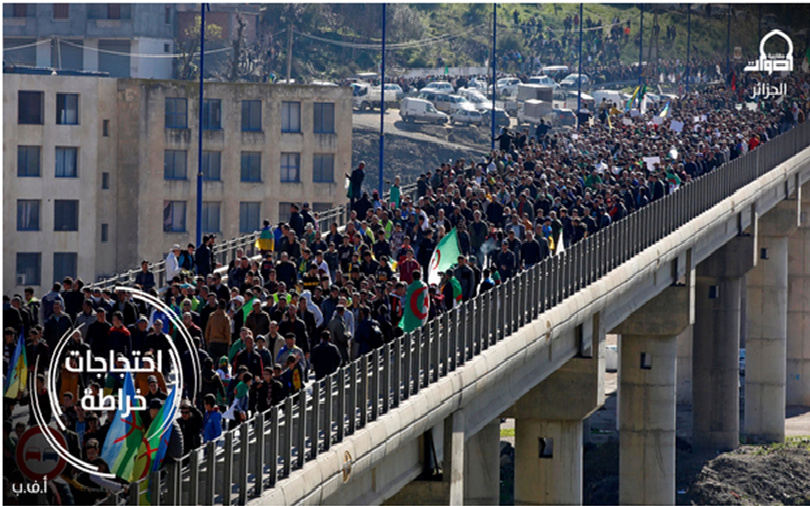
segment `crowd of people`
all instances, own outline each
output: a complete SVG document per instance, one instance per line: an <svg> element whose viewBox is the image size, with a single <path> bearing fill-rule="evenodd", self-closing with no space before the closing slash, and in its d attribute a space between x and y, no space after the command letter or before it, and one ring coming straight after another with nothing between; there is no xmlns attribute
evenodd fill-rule
<svg viewBox="0 0 810 506"><path fill-rule="evenodd" d="M783 78L792 99L764 100L755 107L737 108L740 93L723 84L691 93L666 105L660 101L641 113L602 102L600 114L574 132L553 129L544 124L514 132L505 127L496 139L497 148L476 159L452 161L419 176L414 194L402 191L396 177L388 197L364 191L365 163L346 174L350 181L349 219L344 229L318 222L307 203L291 205L289 218L274 225L266 220L259 241L260 259L248 258L243 250L226 267L215 264L216 236L205 237L199 246L174 247L167 258L168 287L158 286L145 261L133 285L164 299L194 341L192 350L179 337L179 327L160 310L133 299L129 292L86 287L79 279L66 278L38 299L32 288L4 299L4 372L7 376L19 335L26 336L27 361L36 379L27 392L4 402L4 464L6 480L20 480L14 449L20 435L34 419L14 421L15 410L38 396L49 420L52 415L45 401L55 394L61 406L69 452L80 458L106 467L99 454L116 412L87 413L77 401L82 392L114 390L122 382L118 374L101 377L73 372L52 351L62 335L71 336L66 350L101 356L155 355L173 340L180 350L182 368L164 362L162 370L134 377L149 406L146 422L153 418L182 373L186 387L166 459L174 460L245 421L252 414L267 409L352 360L400 336L406 289L416 279L424 279L437 243L455 228L460 252L455 268L442 273L441 281L429 287L429 316L435 317L601 229L770 140L805 120L810 86L799 74ZM121 485L67 470L68 486L52 493L95 499ZM58 367L57 392L49 392L44 373ZM203 364L200 378L190 374L192 353ZM755 76L741 80L737 87L753 86Z"/></svg>

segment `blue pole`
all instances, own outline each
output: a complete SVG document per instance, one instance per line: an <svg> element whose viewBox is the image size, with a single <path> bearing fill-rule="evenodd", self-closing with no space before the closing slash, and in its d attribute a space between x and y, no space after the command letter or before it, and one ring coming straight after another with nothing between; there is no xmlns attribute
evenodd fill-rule
<svg viewBox="0 0 810 506"><path fill-rule="evenodd" d="M688 95L689 89L690 65L691 34L691 4L687 4L687 10L688 8L687 17L688 28L687 45L686 70L686 92Z"/></svg>
<svg viewBox="0 0 810 506"><path fill-rule="evenodd" d="M579 69L578 86L577 127L577 131L579 131L580 116L581 104L581 96L582 74L582 52L583 30L583 3L580 4L579 23Z"/></svg>
<svg viewBox="0 0 810 506"><path fill-rule="evenodd" d="M728 77L730 70L730 35L731 13L731 3L728 6L727 19L728 17L727 30L727 48L726 69L726 76Z"/></svg>
<svg viewBox="0 0 810 506"><path fill-rule="evenodd" d="M492 100L491 123L491 150L495 150L495 110L496 88L496 47L497 3L493 5L493 25L492 48Z"/></svg>
<svg viewBox="0 0 810 506"><path fill-rule="evenodd" d="M644 6L643 2L640 6L641 15L640 16L640 34L639 65L639 86L643 85L642 84L643 74L642 64L643 54L643 26Z"/></svg>
<svg viewBox="0 0 810 506"><path fill-rule="evenodd" d="M203 106L204 84L204 71L205 17L206 4L202 2L201 7L200 61L199 84L199 95L198 156L198 163L196 205L196 231L195 244L199 246L202 241L202 227L203 171L202 163L203 155Z"/></svg>
<svg viewBox="0 0 810 506"><path fill-rule="evenodd" d="M386 24L386 4L382 3L382 44L381 67L381 100L380 109L381 113L380 118L379 156L378 192L381 199L383 195L384 155L384 130L385 108L385 94L384 90L385 80L385 58Z"/></svg>

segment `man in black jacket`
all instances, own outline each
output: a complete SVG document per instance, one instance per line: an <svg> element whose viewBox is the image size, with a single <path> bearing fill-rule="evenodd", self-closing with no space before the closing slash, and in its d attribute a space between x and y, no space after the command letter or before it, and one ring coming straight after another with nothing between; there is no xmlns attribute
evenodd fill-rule
<svg viewBox="0 0 810 506"><path fill-rule="evenodd" d="M476 293L476 285L474 272L467 264L467 259L462 255L458 257L458 265L455 271L455 276L458 280L461 286L462 292L462 301L468 301L474 297Z"/></svg>
<svg viewBox="0 0 810 506"><path fill-rule="evenodd" d="M331 343L331 333L327 330L321 331L321 341L318 345L314 347L310 355L310 360L315 372L316 380L320 380L336 371L342 363L341 354L337 347Z"/></svg>

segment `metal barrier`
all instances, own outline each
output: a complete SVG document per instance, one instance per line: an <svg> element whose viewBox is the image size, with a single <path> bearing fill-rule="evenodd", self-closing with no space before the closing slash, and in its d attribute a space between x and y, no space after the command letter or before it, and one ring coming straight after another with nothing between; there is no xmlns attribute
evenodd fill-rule
<svg viewBox="0 0 810 506"><path fill-rule="evenodd" d="M200 448L191 451L182 461L152 475L152 504L245 504L325 451L429 386L580 290L786 160L810 144L810 125L803 124L726 164L569 247L563 253L548 258L491 289L428 322L424 327L402 336L345 365L330 376L311 384L311 391L301 391ZM132 500L121 495L118 501Z"/></svg>

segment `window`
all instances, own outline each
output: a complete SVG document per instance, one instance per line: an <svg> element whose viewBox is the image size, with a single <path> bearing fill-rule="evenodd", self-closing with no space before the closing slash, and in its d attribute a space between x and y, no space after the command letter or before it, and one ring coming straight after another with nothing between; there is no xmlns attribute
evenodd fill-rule
<svg viewBox="0 0 810 506"><path fill-rule="evenodd" d="M11 10L11 17L18 18L25 18L31 16L32 18L34 14L33 9L29 9L28 4L22 3L14 3L10 4Z"/></svg>
<svg viewBox="0 0 810 506"><path fill-rule="evenodd" d="M169 7L165 7L164 14L164 18L165 24L171 24L171 8Z"/></svg>
<svg viewBox="0 0 810 506"><path fill-rule="evenodd" d="M40 146L18 146L18 177L38 177L41 175L40 162L40 154L41 150Z"/></svg>
<svg viewBox="0 0 810 506"><path fill-rule="evenodd" d="M55 281L64 279L66 277L77 278L77 253L63 252L55 252L53 257L54 259L54 268L53 272Z"/></svg>
<svg viewBox="0 0 810 506"><path fill-rule="evenodd" d="M43 112L44 108L44 93L40 91L18 91L18 124L38 124L40 125L44 123L44 116Z"/></svg>
<svg viewBox="0 0 810 506"><path fill-rule="evenodd" d="M205 233L220 232L220 202L203 202L202 209L202 232Z"/></svg>
<svg viewBox="0 0 810 506"><path fill-rule="evenodd" d="M102 172L102 181L101 185L102 189L109 189L110 187L110 173L108 172Z"/></svg>
<svg viewBox="0 0 810 506"><path fill-rule="evenodd" d="M188 128L187 98L166 98L165 109L165 128Z"/></svg>
<svg viewBox="0 0 810 506"><path fill-rule="evenodd" d="M334 154L313 154L313 182L318 183L334 183Z"/></svg>
<svg viewBox="0 0 810 506"><path fill-rule="evenodd" d="M262 127L261 120L261 108L262 102L259 100L242 100L242 131L261 131Z"/></svg>
<svg viewBox="0 0 810 506"><path fill-rule="evenodd" d="M109 121L108 119L104 119L103 122L103 136L105 137L109 137Z"/></svg>
<svg viewBox="0 0 810 506"><path fill-rule="evenodd" d="M282 102L282 132L300 132L300 102Z"/></svg>
<svg viewBox="0 0 810 506"><path fill-rule="evenodd" d="M217 99L205 99L203 102L203 130L216 130L221 129L221 100Z"/></svg>
<svg viewBox="0 0 810 506"><path fill-rule="evenodd" d="M112 20L121 20L121 8L120 4L112 3L107 4L107 19Z"/></svg>
<svg viewBox="0 0 810 506"><path fill-rule="evenodd" d="M260 219L260 202L240 202L240 233L248 233L253 232L259 229Z"/></svg>
<svg viewBox="0 0 810 506"><path fill-rule="evenodd" d="M105 223L101 223L101 242L104 243L108 242L109 238L109 224Z"/></svg>
<svg viewBox="0 0 810 506"><path fill-rule="evenodd" d="M61 4L53 4L53 19L69 19L69 4L63 3Z"/></svg>
<svg viewBox="0 0 810 506"><path fill-rule="evenodd" d="M206 181L221 181L221 152L217 151L203 151L202 166L203 179Z"/></svg>
<svg viewBox="0 0 810 506"><path fill-rule="evenodd" d="M40 230L40 200L17 200L17 231L36 231Z"/></svg>
<svg viewBox="0 0 810 506"><path fill-rule="evenodd" d="M74 147L56 147L55 168L55 177L60 177L73 178L78 177L77 156L78 152L78 148Z"/></svg>
<svg viewBox="0 0 810 506"><path fill-rule="evenodd" d="M16 285L40 285L41 265L41 253L26 253L18 252L16 258Z"/></svg>
<svg viewBox="0 0 810 506"><path fill-rule="evenodd" d="M164 219L163 228L164 232L186 232L186 201L164 201Z"/></svg>
<svg viewBox="0 0 810 506"><path fill-rule="evenodd" d="M334 123L334 103L314 103L314 133L330 134L335 132Z"/></svg>
<svg viewBox="0 0 810 506"><path fill-rule="evenodd" d="M56 124L67 125L76 125L79 123L78 114L78 105L79 95L75 94L57 93L56 100Z"/></svg>
<svg viewBox="0 0 810 506"><path fill-rule="evenodd" d="M281 173L280 178L281 182L294 182L296 183L300 181L300 153L281 153Z"/></svg>
<svg viewBox="0 0 810 506"><path fill-rule="evenodd" d="M261 152L241 152L241 182L261 182Z"/></svg>
<svg viewBox="0 0 810 506"><path fill-rule="evenodd" d="M184 150L164 150L164 179L171 180L183 180L187 179L187 152Z"/></svg>
<svg viewBox="0 0 810 506"><path fill-rule="evenodd" d="M164 45L164 53L170 53L171 51L171 45L167 43L165 44Z"/></svg>
<svg viewBox="0 0 810 506"><path fill-rule="evenodd" d="M78 231L78 218L79 200L54 200L54 231Z"/></svg>

